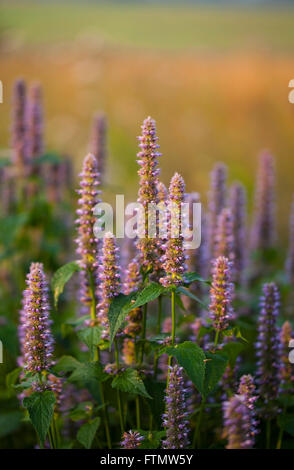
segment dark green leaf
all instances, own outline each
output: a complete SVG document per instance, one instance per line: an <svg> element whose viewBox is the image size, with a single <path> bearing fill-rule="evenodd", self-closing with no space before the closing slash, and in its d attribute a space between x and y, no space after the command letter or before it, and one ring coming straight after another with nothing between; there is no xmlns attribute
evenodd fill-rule
<svg viewBox="0 0 294 470"><path fill-rule="evenodd" d="M146 379L144 382L147 391L149 395L154 399L148 400L148 404L150 408L152 414L158 426L160 427L162 422L162 414L164 413L165 407L164 395L165 393L166 383L159 382L151 379Z"/></svg>
<svg viewBox="0 0 294 470"><path fill-rule="evenodd" d="M2 438L16 431L21 425L21 421L23 414L23 413L18 411L14 411L12 412L7 413L5 412L1 412L0 417L0 438Z"/></svg>
<svg viewBox="0 0 294 470"><path fill-rule="evenodd" d="M223 347L219 353L227 357L229 361L230 367L234 367L236 360L240 353L244 348L244 344L237 342L227 342Z"/></svg>
<svg viewBox="0 0 294 470"><path fill-rule="evenodd" d="M23 406L28 409L29 415L33 425L35 428L40 439L41 445L44 445L45 439L53 417L55 400L56 401L54 393L51 391L46 391L44 392L34 392L28 397L24 398L23 402Z"/></svg>
<svg viewBox="0 0 294 470"><path fill-rule="evenodd" d="M96 433L100 424L100 417L98 417L94 419L83 425L79 430L77 434L77 439L86 449L90 449L92 445Z"/></svg>
<svg viewBox="0 0 294 470"><path fill-rule="evenodd" d="M294 437L294 415L292 414L283 414L278 417L278 423L280 427L292 436Z"/></svg>
<svg viewBox="0 0 294 470"><path fill-rule="evenodd" d="M132 301L137 294L133 293L129 295L120 294L116 297L114 299L111 303L109 309L108 315L110 331L110 339L112 343L117 332L125 318L130 310L129 309L131 305Z"/></svg>
<svg viewBox="0 0 294 470"><path fill-rule="evenodd" d="M80 382L84 384L92 384L98 386L100 382L104 381L108 376L104 371L102 365L98 362L87 362L83 363L80 363L75 369L70 376L68 380L72 382Z"/></svg>
<svg viewBox="0 0 294 470"><path fill-rule="evenodd" d="M95 351L101 339L101 334L103 330L103 328L99 326L95 326L91 327L87 327L82 329L78 331L78 336L83 343L88 347L91 353L92 357L93 357Z"/></svg>
<svg viewBox="0 0 294 470"><path fill-rule="evenodd" d="M207 397L215 388L222 377L226 368L228 364L228 359L219 354L214 354L207 352L204 354L206 355L205 374L204 385L203 389L202 396Z"/></svg>
<svg viewBox="0 0 294 470"><path fill-rule="evenodd" d="M157 449L161 446L161 442L162 440L165 436L166 432L164 431L145 431L139 430L139 432L144 438L143 442L142 440L141 442L140 449Z"/></svg>
<svg viewBox="0 0 294 470"><path fill-rule="evenodd" d="M175 357L180 365L184 368L187 374L194 384L200 393L203 393L204 380L205 374L205 362L206 358L203 350L198 346L194 343L190 341L185 342L180 344L173 347L168 347L164 350L167 354Z"/></svg>
<svg viewBox="0 0 294 470"><path fill-rule="evenodd" d="M131 368L129 368L115 376L112 382L112 387L120 390L127 393L137 394L151 399L152 398L148 393L142 380L139 376L137 371Z"/></svg>
<svg viewBox="0 0 294 470"><path fill-rule="evenodd" d="M194 272L187 272L189 273L185 273L183 277L185 285L186 284L190 284L196 281L209 284L211 283L209 281L202 278L198 273Z"/></svg>
<svg viewBox="0 0 294 470"><path fill-rule="evenodd" d="M59 374L59 373L64 372L64 373L71 372L81 365L81 363L73 357L71 356L62 356L54 366L53 371Z"/></svg>
<svg viewBox="0 0 294 470"><path fill-rule="evenodd" d="M74 261L64 265L55 272L52 279L51 284L54 295L54 302L56 307L57 305L59 296L60 296L63 291L65 285L70 279L75 272L80 271L80 267L76 261Z"/></svg>
<svg viewBox="0 0 294 470"><path fill-rule="evenodd" d="M182 286L181 286L177 288L176 291L179 294L184 295L192 299L197 302L203 306L203 308L207 309L208 307L208 306L186 288Z"/></svg>
<svg viewBox="0 0 294 470"><path fill-rule="evenodd" d="M22 370L22 369L23 368L19 367L10 372L6 375L6 385L9 390L13 390L13 387L16 383Z"/></svg>

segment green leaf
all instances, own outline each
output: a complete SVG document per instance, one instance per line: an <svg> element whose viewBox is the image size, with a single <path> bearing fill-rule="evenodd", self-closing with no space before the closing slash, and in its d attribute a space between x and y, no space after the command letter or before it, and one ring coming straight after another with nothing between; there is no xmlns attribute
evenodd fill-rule
<svg viewBox="0 0 294 470"><path fill-rule="evenodd" d="M99 383L107 379L108 375L104 371L103 366L97 361L95 362L90 362L80 363L75 369L70 376L68 380L71 382L80 382L89 384L93 384L95 386L99 385Z"/></svg>
<svg viewBox="0 0 294 470"><path fill-rule="evenodd" d="M183 275L184 283L189 285L190 284L196 281L209 284L211 283L209 281L202 278L198 273L194 272L188 272Z"/></svg>
<svg viewBox="0 0 294 470"><path fill-rule="evenodd" d="M9 372L6 376L6 384L7 388L11 391L15 387L13 387L16 383L22 370L21 366Z"/></svg>
<svg viewBox="0 0 294 470"><path fill-rule="evenodd" d="M52 279L51 283L52 289L54 293L54 300L55 308L57 305L59 296L60 296L63 291L65 285L70 279L74 273L81 270L81 269L77 262L73 261L64 265L55 272Z"/></svg>
<svg viewBox="0 0 294 470"><path fill-rule="evenodd" d="M69 412L68 417L73 421L78 421L87 419L92 416L91 415L93 410L93 403L88 401L80 403L73 409Z"/></svg>
<svg viewBox="0 0 294 470"><path fill-rule="evenodd" d="M110 339L111 343L112 343L117 332L125 318L130 310L129 309L132 301L136 295L136 293L132 293L128 295L121 294L117 295L113 300L110 305L108 315L110 331Z"/></svg>
<svg viewBox="0 0 294 470"><path fill-rule="evenodd" d="M159 382L151 379L146 379L144 382L146 389L148 393L152 398L152 400L148 400L148 404L150 408L152 414L157 424L160 428L162 420L162 416L165 410L165 404L164 397L165 393L166 383Z"/></svg>
<svg viewBox="0 0 294 470"><path fill-rule="evenodd" d="M24 398L23 402L23 406L28 409L29 415L32 423L36 430L40 440L42 446L43 446L53 417L54 410L54 406L56 399L54 393L51 391L46 391L44 392L34 392L28 397Z"/></svg>
<svg viewBox="0 0 294 470"><path fill-rule="evenodd" d="M205 363L206 357L203 350L198 346L194 343L190 341L187 341L173 347L168 347L164 350L167 354L175 357L180 365L184 368L187 374L193 383L201 394L203 393L204 382L205 372Z"/></svg>
<svg viewBox="0 0 294 470"><path fill-rule="evenodd" d="M244 348L244 344L237 342L227 342L222 348L219 352L220 354L225 356L228 358L230 366L234 367L236 360L240 353Z"/></svg>
<svg viewBox="0 0 294 470"><path fill-rule="evenodd" d="M209 307L196 296L186 288L182 286L181 286L176 289L176 293L184 295L192 299L200 304L206 309Z"/></svg>
<svg viewBox="0 0 294 470"><path fill-rule="evenodd" d="M115 376L112 382L112 387L120 390L127 393L130 393L140 395L152 399L152 398L148 393L142 380L139 376L137 371L131 368L129 368Z"/></svg>
<svg viewBox="0 0 294 470"><path fill-rule="evenodd" d="M215 388L222 377L226 368L228 364L228 359L219 354L215 354L206 352L205 374L204 385L202 395L203 397L207 397Z"/></svg>
<svg viewBox="0 0 294 470"><path fill-rule="evenodd" d="M144 438L143 442L142 440L141 442L140 449L157 449L160 447L162 439L165 437L166 433L165 431L147 431L139 430L139 432Z"/></svg>
<svg viewBox="0 0 294 470"><path fill-rule="evenodd" d="M79 430L77 434L77 439L86 449L90 449L92 445L96 433L99 427L100 423L100 417L98 417L94 419L83 425Z"/></svg>
<svg viewBox="0 0 294 470"><path fill-rule="evenodd" d="M137 297L134 304L132 305L130 310L139 307L156 299L157 298L166 291L166 288L161 285L161 284L153 282L150 283L150 284L145 287L142 291L138 293Z"/></svg>
<svg viewBox="0 0 294 470"><path fill-rule="evenodd" d="M283 414L278 416L278 422L279 426L293 437L294 437L294 415L292 414Z"/></svg>
<svg viewBox="0 0 294 470"><path fill-rule="evenodd" d="M62 372L67 373L67 372L71 372L81 365L81 364L78 360L71 356L63 356L58 360L57 364L54 365L53 370L55 372L58 374Z"/></svg>
<svg viewBox="0 0 294 470"><path fill-rule="evenodd" d="M98 326L95 326L91 327L87 327L82 329L78 331L78 336L83 343L88 347L91 353L92 357L93 357L95 351L101 339L101 334L103 330L102 327Z"/></svg>

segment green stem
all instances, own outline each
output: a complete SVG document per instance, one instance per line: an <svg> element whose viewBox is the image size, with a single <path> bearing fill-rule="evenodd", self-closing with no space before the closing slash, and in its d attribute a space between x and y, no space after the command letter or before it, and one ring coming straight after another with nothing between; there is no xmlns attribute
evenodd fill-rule
<svg viewBox="0 0 294 470"><path fill-rule="evenodd" d="M173 289L171 292L171 306L172 324L171 341L171 345L174 346L175 342L176 325L175 306L175 292ZM168 364L167 383L167 389L169 385L170 367L172 364L172 356L169 356L168 360Z"/></svg>
<svg viewBox="0 0 294 470"><path fill-rule="evenodd" d="M197 424L196 424L194 433L193 440L192 448L195 449L197 443L197 448L199 449L201 445L201 435L200 430L203 412L205 407L206 401L203 397L201 402L199 414Z"/></svg>
<svg viewBox="0 0 294 470"><path fill-rule="evenodd" d="M283 435L284 431L281 427L280 429L277 442L276 449L281 449L282 445Z"/></svg>
<svg viewBox="0 0 294 470"><path fill-rule="evenodd" d="M100 392L101 400L103 407L103 417L105 432L107 444L108 448L111 449L112 447L110 433L109 423L108 412L105 402L104 387L104 385L101 381L100 384Z"/></svg>
<svg viewBox="0 0 294 470"><path fill-rule="evenodd" d="M214 345L216 347L218 343L219 337L219 330L216 330L215 334L215 338Z"/></svg>
<svg viewBox="0 0 294 470"><path fill-rule="evenodd" d="M146 303L143 308L142 330L141 337L142 342L139 361L139 366L141 366L143 362L144 354L144 342L146 338L146 332L147 314L147 308L148 304Z"/></svg>
<svg viewBox="0 0 294 470"><path fill-rule="evenodd" d="M160 334L161 332L161 326L162 308L162 296L161 294L158 298L158 310L157 327L157 334Z"/></svg>
<svg viewBox="0 0 294 470"><path fill-rule="evenodd" d="M125 433L124 432L124 423L122 411L121 396L120 391L121 390L117 389L117 395L118 409L120 422L121 434ZM115 360L117 368L119 369L119 356L117 340L116 338L114 342L115 350Z"/></svg>

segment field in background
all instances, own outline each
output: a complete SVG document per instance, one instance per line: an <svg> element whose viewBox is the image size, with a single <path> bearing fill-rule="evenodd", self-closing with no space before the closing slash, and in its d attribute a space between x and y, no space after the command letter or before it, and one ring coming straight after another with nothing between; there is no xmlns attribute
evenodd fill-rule
<svg viewBox="0 0 294 470"><path fill-rule="evenodd" d="M294 9L239 8L230 6L217 8L191 7L155 7L80 5L71 3L36 6L29 2L20 6L3 2L0 8L0 77L4 86L4 102L0 107L0 146L2 155L7 154L11 87L14 78L21 76L29 80L40 80L44 88L46 117L46 140L50 149L71 153L78 167L87 149L87 142L92 113L101 108L108 114L110 158L108 172L108 183L117 192L124 192L130 198L135 196L137 179L135 157L141 121L149 114L157 120L162 156L161 162L163 179L166 184L176 169L186 178L188 190L197 190L206 195L210 171L215 161L222 160L230 166L230 180L238 178L246 184L251 196L257 152L267 147L276 154L279 183L278 199L282 210L279 216L282 229L285 233L290 198L293 191L294 119L294 106L288 103L288 82L294 75Z"/></svg>

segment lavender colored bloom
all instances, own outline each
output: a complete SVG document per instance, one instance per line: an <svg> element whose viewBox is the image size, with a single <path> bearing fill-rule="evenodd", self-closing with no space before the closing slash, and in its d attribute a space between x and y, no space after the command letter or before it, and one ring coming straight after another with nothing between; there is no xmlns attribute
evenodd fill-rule
<svg viewBox="0 0 294 470"><path fill-rule="evenodd" d="M120 291L120 279L118 255L118 250L115 238L112 233L109 232L105 234L103 241L102 256L100 257L99 272L99 278L100 284L99 288L101 300L97 306L97 315L100 326L101 324L104 328L104 337L108 337L108 314L109 306L114 297L118 295Z"/></svg>
<svg viewBox="0 0 294 470"><path fill-rule="evenodd" d="M147 271L153 270L155 272L160 269L159 262L159 258L157 253L158 239L148 237L148 205L151 203L158 204L158 188L157 190L159 169L158 168L158 159L161 155L158 151L159 145L157 144L158 138L156 135L156 126L154 120L149 117L143 122L142 129L142 136L139 137L139 142L140 151L137 155L140 168L138 172L140 179L139 183L138 200L145 208L144 220L140 222L138 229L144 234L144 238L140 238L137 245L141 254L141 258L140 262Z"/></svg>
<svg viewBox="0 0 294 470"><path fill-rule="evenodd" d="M275 195L274 190L275 182L274 161L273 156L266 152L265 152L260 155L258 175L257 178L255 198L255 211L251 236L251 248L254 250L259 250L271 248L273 247L276 239L275 220Z"/></svg>
<svg viewBox="0 0 294 470"><path fill-rule="evenodd" d="M97 167L101 180L103 181L105 167L106 151L106 143L107 123L105 115L101 113L96 113L94 116L93 121L90 140L89 147L89 151L96 157L97 161Z"/></svg>
<svg viewBox="0 0 294 470"><path fill-rule="evenodd" d="M80 197L78 201L79 207L77 211L78 218L75 220L78 227L78 235L76 242L78 246L77 251L80 258L79 262L82 269L81 280L80 300L88 309L92 301L89 276L91 276L96 288L98 284L96 261L98 257L98 252L99 244L94 235L93 230L96 219L93 213L95 205L100 201L98 196L100 192L98 189L99 185L97 166L97 160L92 154L88 154L85 158L83 164L83 169L80 175L81 179L80 184L81 189L77 190Z"/></svg>
<svg viewBox="0 0 294 470"><path fill-rule="evenodd" d="M142 277L140 273L140 268L139 264L136 260L130 263L129 263L126 275L126 279L124 283L124 293L127 295L138 290L142 281ZM140 333L141 329L142 311L141 306L131 311L128 315L126 319L126 326L123 332L128 335L132 338L134 338Z"/></svg>
<svg viewBox="0 0 294 470"><path fill-rule="evenodd" d="M226 189L227 171L227 167L221 163L216 164L211 173L211 189L209 195L209 227L210 249L212 252L214 245L214 238L216 233L218 217L223 209L226 205Z"/></svg>
<svg viewBox="0 0 294 470"><path fill-rule="evenodd" d="M283 325L280 333L281 351L281 358L280 381L280 389L283 394L292 394L294 391L294 376L293 365L289 359L289 344L293 337L292 327L289 321L285 321Z"/></svg>
<svg viewBox="0 0 294 470"><path fill-rule="evenodd" d="M238 394L243 395L245 398L244 402L249 409L253 411L254 411L255 403L258 398L256 395L256 388L255 386L253 377L249 374L247 375L243 375L240 379L238 391Z"/></svg>
<svg viewBox="0 0 294 470"><path fill-rule="evenodd" d="M290 221L289 241L288 256L286 262L286 270L289 282L294 285L294 195L293 197L291 208Z"/></svg>
<svg viewBox="0 0 294 470"><path fill-rule="evenodd" d="M52 366L53 362L52 358L53 352L53 339L51 331L50 309L48 299L48 288L46 279L44 274L43 265L40 263L32 263L26 281L27 287L23 294L23 311L21 319L25 322L20 338L24 338L23 348L25 368L32 372L38 372L46 370Z"/></svg>
<svg viewBox="0 0 294 470"><path fill-rule="evenodd" d="M189 423L187 419L188 414L187 411L187 406L185 396L186 391L184 387L183 368L176 365L170 368L168 388L167 386L165 401L166 399L166 412L163 416L163 425L166 429L166 439L162 443L164 449L185 449L189 444L188 436L189 430Z"/></svg>
<svg viewBox="0 0 294 470"><path fill-rule="evenodd" d="M27 117L28 155L30 159L33 159L39 157L43 154L44 149L43 142L43 121L42 98L42 92L41 88L39 84L34 84L29 91L29 96L27 108Z"/></svg>
<svg viewBox="0 0 294 470"><path fill-rule="evenodd" d="M122 437L123 437L123 439L121 443L122 448L125 449L136 449L141 445L144 438L145 437L141 436L139 432L132 431L130 430L129 432L125 432Z"/></svg>
<svg viewBox="0 0 294 470"><path fill-rule="evenodd" d="M234 251L235 247L235 243L233 229L233 219L232 214L230 209L226 208L223 209L218 217L217 226L215 234L215 242L213 254L215 259L221 256L227 257L231 261L235 261L235 253Z"/></svg>
<svg viewBox="0 0 294 470"><path fill-rule="evenodd" d="M166 287L178 286L182 284L182 277L187 267L185 262L186 258L183 247L182 225L181 204L184 200L185 183L182 177L176 172L171 181L169 189L169 201L172 205L172 210L177 213L178 223L178 227L173 226L173 217L170 217L168 223L168 239L165 246L165 253L162 258L163 265L163 269L165 276L160 279L161 284ZM178 229L178 234L176 238L172 238L173 232L177 227Z"/></svg>
<svg viewBox="0 0 294 470"><path fill-rule="evenodd" d="M235 280L242 284L244 281L244 270L246 266L247 257L246 246L246 191L243 185L239 183L236 183L232 185L230 192L230 207L232 215L233 227L234 251L234 260Z"/></svg>
<svg viewBox="0 0 294 470"><path fill-rule="evenodd" d="M277 286L273 283L269 283L263 285L263 295L260 300L260 313L258 323L258 339L256 345L256 355L258 359L257 366L257 374L258 394L262 401L261 414L265 417L269 418L275 415L277 411L275 404L278 394L280 377L279 377L281 366L279 330L277 326L277 319L279 314L280 302L280 296Z"/></svg>
<svg viewBox="0 0 294 470"><path fill-rule="evenodd" d="M231 275L232 266L231 262L225 257L222 256L213 261L212 283L210 291L210 299L209 312L215 329L221 331L227 329L229 322L233 315L232 298L233 298L234 286L231 281L232 273Z"/></svg>
<svg viewBox="0 0 294 470"><path fill-rule="evenodd" d="M228 440L226 447L228 449L250 449L254 447L255 423L253 420L250 409L246 405L244 395L235 395L223 404L224 424L223 437Z"/></svg>
<svg viewBox="0 0 294 470"><path fill-rule="evenodd" d="M26 133L27 129L26 118L26 85L24 80L20 79L14 83L12 101L12 125L11 129L12 137L12 161L18 170L20 174L23 174L25 166L27 162L27 157L28 153Z"/></svg>
<svg viewBox="0 0 294 470"><path fill-rule="evenodd" d="M158 202L166 202L168 198L168 192L166 187L160 180L157 185L157 198Z"/></svg>

